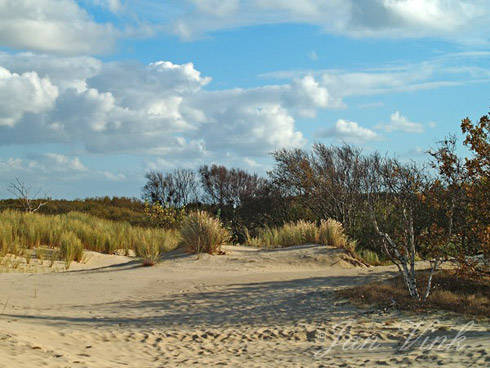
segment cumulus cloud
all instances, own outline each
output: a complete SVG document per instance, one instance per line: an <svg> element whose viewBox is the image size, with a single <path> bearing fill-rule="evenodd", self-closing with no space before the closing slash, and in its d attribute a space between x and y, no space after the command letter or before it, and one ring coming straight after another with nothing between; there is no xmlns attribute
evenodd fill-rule
<svg viewBox="0 0 490 368"><path fill-rule="evenodd" d="M390 133L390 132L399 131L407 133L423 133L424 129L423 124L410 121L407 117L403 116L399 111L395 111L390 117L390 121L385 124L381 124L376 127Z"/></svg>
<svg viewBox="0 0 490 368"><path fill-rule="evenodd" d="M111 49L118 35L118 31L110 24L102 24L97 22L73 0L17 0L13 1L5 0L0 0L0 44L16 49L32 50L65 54L96 54ZM113 0L108 3L113 9L118 7L119 2Z"/></svg>
<svg viewBox="0 0 490 368"><path fill-rule="evenodd" d="M1 81L9 81L0 85L0 95L8 97L0 107L0 114L3 123L0 127L0 144L55 143L81 144L89 153L140 153L187 159L227 154L251 157L262 155L279 148L303 145L307 141L295 126L297 118L314 117L317 110L336 106L337 102L313 76L308 75L294 79L289 83L264 86L255 88L209 91L203 88L211 82L211 78L203 75L190 63L178 65L165 60L144 65L139 63L117 62L103 63L94 58L38 56L31 54L0 54L0 62L13 70L3 68ZM37 70L29 73L25 70Z"/></svg>
<svg viewBox="0 0 490 368"><path fill-rule="evenodd" d="M488 42L488 35L484 30L485 23L490 14L490 6L486 0L335 0L328 1L320 0L220 0L187 0L181 3L181 16L175 21L173 31L183 38L193 38L209 32L241 26L276 23L304 23L317 25L327 32L346 35L353 37L440 37L467 42ZM192 5L189 10L188 4Z"/></svg>
<svg viewBox="0 0 490 368"><path fill-rule="evenodd" d="M58 88L52 84L48 78L40 78L36 72L32 72L20 74L12 73L6 69L0 66L0 127L4 126L13 127L27 113L38 114L50 110L53 106L55 101L58 96Z"/></svg>
<svg viewBox="0 0 490 368"><path fill-rule="evenodd" d="M339 140L344 141L348 143L362 143L379 139L380 138L378 134L370 129L362 127L358 123L341 119L339 119L332 128L323 129L317 132L317 136L321 138L328 138L333 137Z"/></svg>

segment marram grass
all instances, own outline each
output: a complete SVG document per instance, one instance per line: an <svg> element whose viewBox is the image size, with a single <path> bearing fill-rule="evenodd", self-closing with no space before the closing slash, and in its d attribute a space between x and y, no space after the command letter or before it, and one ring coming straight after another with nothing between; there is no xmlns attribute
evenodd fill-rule
<svg viewBox="0 0 490 368"><path fill-rule="evenodd" d="M231 237L229 231L222 226L221 222L204 211L197 211L189 214L184 220L180 230L181 238L181 244L188 252L197 254L200 253L219 254L221 251L221 246L230 241Z"/></svg>
<svg viewBox="0 0 490 368"><path fill-rule="evenodd" d="M246 231L246 245L257 247L274 248L286 247L309 244L316 244L327 245L343 249L353 257L364 262L376 264L380 262L375 253L366 251L360 254L356 252L356 241L349 238L346 234L341 223L333 219L321 220L319 225L312 222L302 220L295 222L287 223L280 227L271 228L267 227L260 229L256 237L251 237Z"/></svg>
<svg viewBox="0 0 490 368"><path fill-rule="evenodd" d="M177 246L179 238L174 231L167 231L160 229L151 229L136 227L124 222L118 222L102 219L86 214L75 212L62 215L48 215L25 213L8 210L0 213L0 258L9 255L23 256L26 249L32 249L40 247L59 248L59 255L66 262L67 268L73 260L78 261L82 258L83 250L95 251L112 255L116 250L128 252L132 250L139 256L146 257L150 252L155 262L155 249L158 248L158 256L163 252L173 249Z"/></svg>

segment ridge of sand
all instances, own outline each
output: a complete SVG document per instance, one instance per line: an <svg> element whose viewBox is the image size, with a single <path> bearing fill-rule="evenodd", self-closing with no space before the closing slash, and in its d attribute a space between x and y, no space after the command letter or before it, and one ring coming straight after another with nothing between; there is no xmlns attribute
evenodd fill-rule
<svg viewBox="0 0 490 368"><path fill-rule="evenodd" d="M476 322L466 332L468 347L458 352L414 349L401 353L396 351L397 345L420 322L436 322L440 332L454 337L467 322L464 318L448 314L422 316L391 311L361 310L335 297L333 290L387 277L395 271L394 267L354 267L348 262L342 264L343 253L333 248L314 245L273 250L262 250L244 247L226 247L224 256L189 255L179 250L166 254L161 263L154 267L141 267L139 261L130 257L97 255L83 265L66 272L29 274L13 273L0 275L0 367L177 367L200 366L261 367L413 366L432 367L436 365L486 367L490 363L489 350L490 325L485 321ZM357 337L377 336L380 345L374 350L343 349L338 345L327 355L322 350L334 341L338 333L339 323L353 320L347 335Z"/></svg>

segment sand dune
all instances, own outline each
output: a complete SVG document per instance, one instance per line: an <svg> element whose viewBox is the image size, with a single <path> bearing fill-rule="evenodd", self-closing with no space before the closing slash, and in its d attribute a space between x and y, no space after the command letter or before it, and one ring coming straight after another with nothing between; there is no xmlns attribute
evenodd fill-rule
<svg viewBox="0 0 490 368"><path fill-rule="evenodd" d="M336 289L383 278L395 271L392 267L359 267L341 251L329 247L305 246L269 251L243 247L226 247L226 256L191 256L179 251L170 252L156 267L144 268L131 257L94 255L84 264L74 265L69 272L23 274L17 273L2 274L0 281L0 367L162 367L183 366L300 367L413 366L430 367L441 365L452 367L489 365L490 325L484 321L471 325L465 332L467 346L459 351L413 348L401 352L397 350L420 320L435 327L430 336L454 337L468 321L460 317L438 314L423 317L391 311L360 310L333 296ZM346 350L337 341L338 336L349 336L358 340L376 337L377 345L373 350L357 348L346 343Z"/></svg>

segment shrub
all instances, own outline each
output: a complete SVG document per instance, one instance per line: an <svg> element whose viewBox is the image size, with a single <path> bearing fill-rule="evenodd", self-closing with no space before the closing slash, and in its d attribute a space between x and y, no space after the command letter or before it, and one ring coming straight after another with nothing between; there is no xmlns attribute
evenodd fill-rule
<svg viewBox="0 0 490 368"><path fill-rule="evenodd" d="M434 290L425 302L412 298L406 288L402 276L397 276L383 282L378 281L341 290L337 292L339 296L349 298L354 304L363 305L376 305L382 307L388 307L395 306L400 309L417 311L431 309L454 311L458 313L487 317L490 313L490 278L486 276L476 280L458 277L453 271L444 270L433 274L433 280ZM425 285L429 276L429 271L422 271L417 274L417 280L420 285Z"/></svg>
<svg viewBox="0 0 490 368"><path fill-rule="evenodd" d="M221 246L230 240L230 234L228 230L224 228L219 220L210 216L206 211L197 211L191 213L184 219L181 231L181 243L190 253L203 253L216 254L221 251Z"/></svg>

